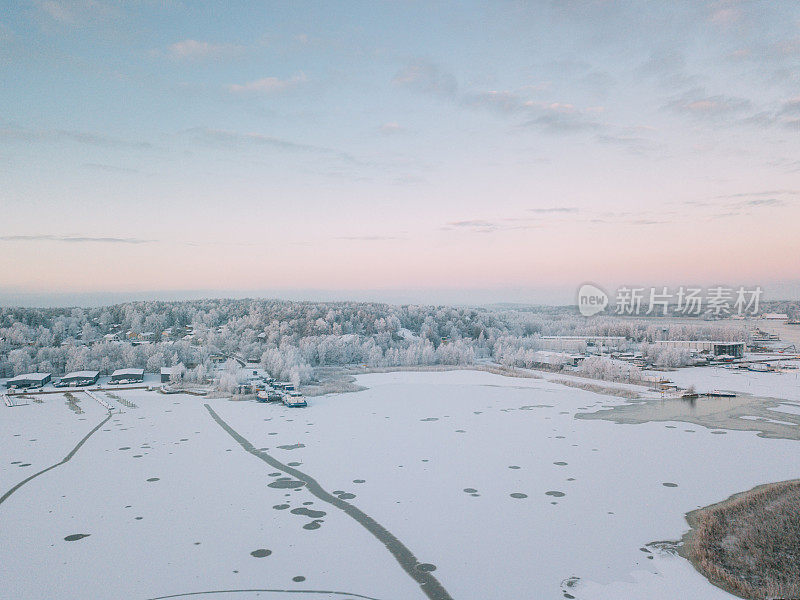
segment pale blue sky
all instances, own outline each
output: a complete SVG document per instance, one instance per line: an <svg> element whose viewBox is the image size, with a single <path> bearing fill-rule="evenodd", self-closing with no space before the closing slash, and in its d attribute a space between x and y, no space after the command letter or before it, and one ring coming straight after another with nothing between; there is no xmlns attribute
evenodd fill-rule
<svg viewBox="0 0 800 600"><path fill-rule="evenodd" d="M70 291L301 289L355 290L569 288L586 280L620 283L768 283L800 280L797 227L800 201L800 4L793 2L321 2L317 3L54 0L6 3L0 13L0 204L0 291Z"/></svg>

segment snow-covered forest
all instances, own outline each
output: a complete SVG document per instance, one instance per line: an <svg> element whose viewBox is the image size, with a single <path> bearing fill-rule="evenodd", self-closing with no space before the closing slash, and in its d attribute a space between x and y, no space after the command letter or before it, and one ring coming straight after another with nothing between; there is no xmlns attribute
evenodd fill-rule
<svg viewBox="0 0 800 600"><path fill-rule="evenodd" d="M171 302L135 302L99 308L0 308L0 377L35 371L57 374L84 369L99 370L105 374L116 368L138 367L155 373L160 367L184 364L189 380L201 380L214 360L237 359L261 363L273 376L309 382L315 367L337 365L365 365L371 367L430 365L467 365L484 358L509 366L528 366L539 362L539 350L563 350L541 336L623 336L629 340L629 349L652 354L657 351L646 343L664 339L706 339L746 341L747 329L742 323L698 321L690 325L608 317L583 318L570 308L476 308L344 302L326 303L244 299ZM673 350L669 355L652 359L675 367L687 358ZM572 341L570 351L585 351L585 343Z"/></svg>

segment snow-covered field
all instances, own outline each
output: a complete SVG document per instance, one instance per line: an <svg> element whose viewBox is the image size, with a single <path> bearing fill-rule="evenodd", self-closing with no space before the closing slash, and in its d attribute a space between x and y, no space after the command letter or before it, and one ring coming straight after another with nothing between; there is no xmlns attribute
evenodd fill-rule
<svg viewBox="0 0 800 600"><path fill-rule="evenodd" d="M0 500L0 596L11 598L163 598L205 592L190 597L236 598L267 597L411 599L572 598L731 598L698 575L687 561L647 543L679 539L687 528L683 514L759 484L797 477L798 441L763 438L747 431L720 432L681 422L622 425L600 420L577 420L573 416L626 401L538 379L510 378L472 370L434 373L402 372L359 376L364 392L316 397L307 409L132 390L113 392L136 404L130 409L102 392L96 394L116 408L112 415L67 461L32 479ZM63 460L109 413L86 394L75 392L82 414L67 406L63 394L40 395L41 402L10 408L0 403L0 495L26 478ZM798 400L790 385L770 385L770 396ZM678 376L710 377L710 370L694 369ZM734 383L714 379L712 387L734 389ZM756 388L762 374L747 373Z"/></svg>

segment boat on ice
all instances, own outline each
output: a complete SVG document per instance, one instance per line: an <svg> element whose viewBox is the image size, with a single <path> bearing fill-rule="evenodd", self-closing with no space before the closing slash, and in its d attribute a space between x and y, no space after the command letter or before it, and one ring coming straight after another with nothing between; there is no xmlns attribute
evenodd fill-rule
<svg viewBox="0 0 800 600"><path fill-rule="evenodd" d="M736 393L728 391L720 390L715 389L708 392L704 395L711 397L735 397Z"/></svg>
<svg viewBox="0 0 800 600"><path fill-rule="evenodd" d="M259 390L256 395L256 400L259 402L267 402L269 399L269 392L265 390Z"/></svg>

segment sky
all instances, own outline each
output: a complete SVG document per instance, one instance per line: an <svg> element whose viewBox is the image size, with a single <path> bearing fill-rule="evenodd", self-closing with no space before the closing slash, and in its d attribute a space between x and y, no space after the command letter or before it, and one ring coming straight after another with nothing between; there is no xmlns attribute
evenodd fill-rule
<svg viewBox="0 0 800 600"><path fill-rule="evenodd" d="M185 2L166 0L0 0L0 298L228 295L250 290L269 295L401 300L556 302L569 299L586 280L605 285L761 285L775 295L800 294L800 3L723 0L661 3L600 1L506 2Z"/></svg>

